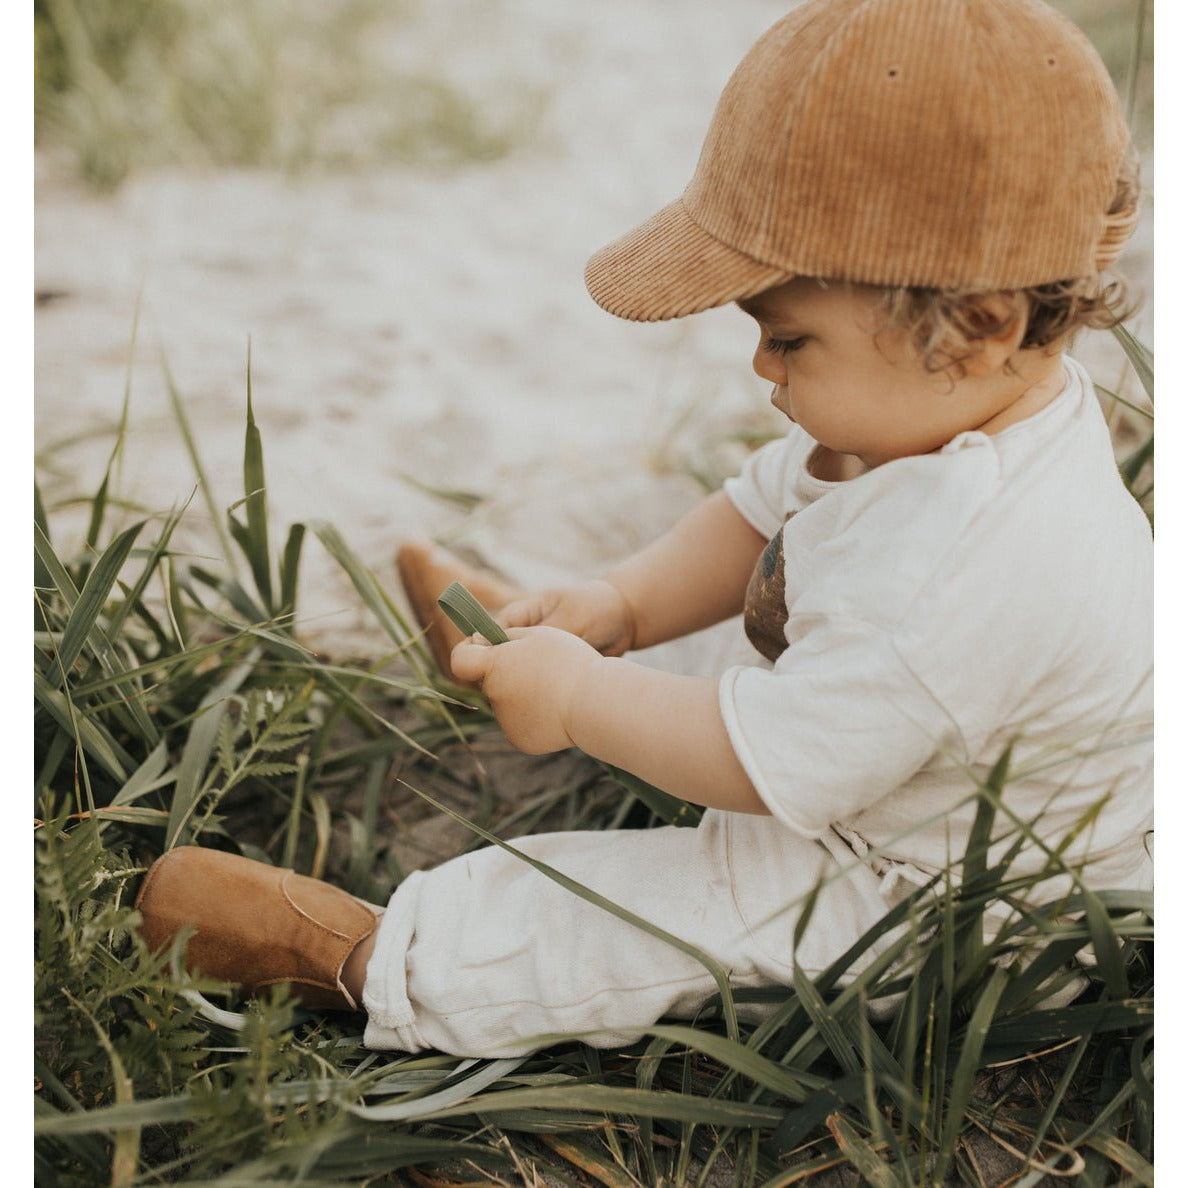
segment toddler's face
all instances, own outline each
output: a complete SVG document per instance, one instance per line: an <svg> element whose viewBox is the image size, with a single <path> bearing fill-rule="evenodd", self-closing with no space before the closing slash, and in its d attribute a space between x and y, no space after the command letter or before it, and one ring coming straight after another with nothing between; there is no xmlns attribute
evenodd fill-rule
<svg viewBox="0 0 1188 1188"><path fill-rule="evenodd" d="M808 432L816 441L840 453L856 455L872 467L896 457L931 452L971 425L963 424L962 382L946 374L929 373L909 336L899 329L882 330L879 289L799 277L737 304L758 323L762 336L752 363L757 374L775 385L771 398L773 405Z"/></svg>

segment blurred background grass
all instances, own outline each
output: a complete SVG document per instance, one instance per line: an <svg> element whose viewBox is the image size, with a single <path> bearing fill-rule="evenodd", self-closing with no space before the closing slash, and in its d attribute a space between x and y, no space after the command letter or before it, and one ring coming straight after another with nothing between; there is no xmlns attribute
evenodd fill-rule
<svg viewBox="0 0 1188 1188"><path fill-rule="evenodd" d="M1154 109L1153 90L1153 59L1154 37L1152 5L1150 0L1053 0L1054 6L1074 21L1089 37L1102 56L1117 86L1130 120L1135 147L1145 156L1152 150Z"/></svg>
<svg viewBox="0 0 1188 1188"><path fill-rule="evenodd" d="M264 0L35 0L35 134L38 146L64 156L85 181L100 191L116 188L133 170L165 165L265 167L290 172L317 169L348 169L393 162L436 164L499 159L531 128L544 100L539 91L507 78L495 104L488 93L479 99L426 64L424 69L394 66L386 51L396 45L415 12L407 0L338 0L329 4Z"/></svg>

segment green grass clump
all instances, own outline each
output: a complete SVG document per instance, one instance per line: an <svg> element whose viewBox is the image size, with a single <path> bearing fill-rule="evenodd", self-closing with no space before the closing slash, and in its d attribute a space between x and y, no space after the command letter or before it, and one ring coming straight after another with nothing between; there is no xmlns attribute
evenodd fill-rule
<svg viewBox="0 0 1188 1188"><path fill-rule="evenodd" d="M408 1182L647 1185L800 1183L841 1167L877 1186L1044 1182L1049 1173L1074 1184L1152 1183L1153 907L1148 894L1087 891L1059 845L1046 850L1043 869L1023 879L1010 866L1033 826L1009 815L1010 752L969 795L979 808L962 856L929 886L916 889L819 977L798 970L793 986L735 993L708 954L648 926L704 962L721 988L693 1021L658 1023L639 1044L605 1051L557 1036L530 1058L478 1061L366 1051L359 1017L310 1014L279 991L238 1011L211 1002L219 988L181 970L181 948L152 956L137 935L134 896L148 863L171 844L207 844L327 877L380 902L405 872L382 858L393 796L460 823L468 846L543 827L636 827L697 821L681 802L573 756L570 781L502 806L479 790L449 798L496 745L482 699L441 679L384 587L330 524L294 525L275 543L269 519L264 454L248 390L243 495L226 510L209 487L180 394L174 408L206 508L217 513L222 559L197 559L178 545L187 507L153 513L125 507L110 489L124 434L120 430L78 548L55 543L55 509L35 499L35 1151L39 1182L64 1184ZM390 648L366 663L315 656L294 630L300 560L309 534L339 562ZM1066 890L1046 900L1033 890L1046 877L1062 878ZM991 927L991 906L1006 901L1020 910ZM800 906L802 928L816 895Z"/></svg>

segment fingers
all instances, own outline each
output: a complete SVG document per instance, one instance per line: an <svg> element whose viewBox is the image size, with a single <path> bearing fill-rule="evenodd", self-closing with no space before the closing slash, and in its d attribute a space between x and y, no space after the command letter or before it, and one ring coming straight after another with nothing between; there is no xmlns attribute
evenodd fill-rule
<svg viewBox="0 0 1188 1188"><path fill-rule="evenodd" d="M505 628L534 626L539 623L543 615L542 607L539 597L530 597L517 600L507 605L494 617L497 623Z"/></svg>
<svg viewBox="0 0 1188 1188"><path fill-rule="evenodd" d="M490 669L492 661L493 646L480 636L476 634L457 644L452 650L450 656L450 667L452 673L458 680L482 683Z"/></svg>

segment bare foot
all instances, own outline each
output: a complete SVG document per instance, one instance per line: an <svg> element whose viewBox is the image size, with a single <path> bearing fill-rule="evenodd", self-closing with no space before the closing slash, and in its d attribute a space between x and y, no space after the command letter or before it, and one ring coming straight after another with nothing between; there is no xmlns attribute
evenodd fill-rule
<svg viewBox="0 0 1188 1188"><path fill-rule="evenodd" d="M437 605L437 599L452 581L462 582L490 614L494 615L509 603L524 596L527 592L485 571L472 567L444 548L425 541L412 541L401 546L396 555L397 570L419 625L426 629L426 637L439 667L443 673L450 675L449 653L464 637Z"/></svg>

